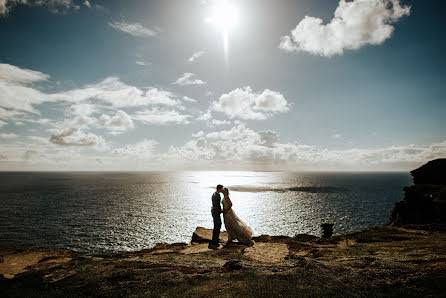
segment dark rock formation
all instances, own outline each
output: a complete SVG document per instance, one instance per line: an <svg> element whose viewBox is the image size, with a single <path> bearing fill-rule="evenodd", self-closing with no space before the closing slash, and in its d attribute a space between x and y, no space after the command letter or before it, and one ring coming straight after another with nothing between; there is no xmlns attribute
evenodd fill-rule
<svg viewBox="0 0 446 298"><path fill-rule="evenodd" d="M446 159L438 159L429 162L416 170L411 171L415 185L404 188L405 196L403 200L396 203L391 215L391 224L399 226L414 224L439 224L446 223Z"/></svg>
<svg viewBox="0 0 446 298"><path fill-rule="evenodd" d="M411 171L415 185L423 184L446 185L446 159L436 159L429 162L419 168L415 169L416 170Z"/></svg>

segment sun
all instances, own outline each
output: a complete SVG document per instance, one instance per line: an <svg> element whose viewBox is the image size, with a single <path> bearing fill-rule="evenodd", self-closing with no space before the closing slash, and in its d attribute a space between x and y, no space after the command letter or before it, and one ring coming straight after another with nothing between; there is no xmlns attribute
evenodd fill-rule
<svg viewBox="0 0 446 298"><path fill-rule="evenodd" d="M228 31L236 25L237 21L237 12L236 8L227 1L221 0L218 4L213 7L211 18L210 16L210 21L215 24L219 27L224 31Z"/></svg>
<svg viewBox="0 0 446 298"><path fill-rule="evenodd" d="M232 5L226 0L219 0L213 7L211 12L211 16L206 19L207 22L212 23L219 27L222 32L223 42L223 47L225 58L226 63L228 62L229 40L229 34L232 29L236 26L238 19L238 13L236 7Z"/></svg>

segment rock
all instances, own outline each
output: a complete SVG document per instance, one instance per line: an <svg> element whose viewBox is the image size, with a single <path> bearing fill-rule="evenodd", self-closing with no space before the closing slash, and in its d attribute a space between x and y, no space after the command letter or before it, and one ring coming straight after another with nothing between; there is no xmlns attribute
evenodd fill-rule
<svg viewBox="0 0 446 298"><path fill-rule="evenodd" d="M391 225L400 226L410 224L423 224L446 223L446 186L438 185L415 185L404 188L405 196L402 201L395 203L395 206L391 214Z"/></svg>
<svg viewBox="0 0 446 298"><path fill-rule="evenodd" d="M404 188L405 196L403 200L395 204L390 217L391 225L398 226L402 226L412 224L439 224L446 223L446 159L438 159L429 162L416 170L411 171L415 185Z"/></svg>
<svg viewBox="0 0 446 298"><path fill-rule="evenodd" d="M211 242L212 238L212 229L208 229L203 227L197 227L192 236L192 242L200 243ZM227 233L226 231L220 233L220 242L226 242L228 238Z"/></svg>
<svg viewBox="0 0 446 298"><path fill-rule="evenodd" d="M446 159L438 159L430 161L421 167L411 171L415 185L420 184L429 184L442 185L446 185Z"/></svg>
<svg viewBox="0 0 446 298"><path fill-rule="evenodd" d="M240 270L244 267L245 267L244 263L240 261L233 260L226 262L222 267L228 271L235 271Z"/></svg>

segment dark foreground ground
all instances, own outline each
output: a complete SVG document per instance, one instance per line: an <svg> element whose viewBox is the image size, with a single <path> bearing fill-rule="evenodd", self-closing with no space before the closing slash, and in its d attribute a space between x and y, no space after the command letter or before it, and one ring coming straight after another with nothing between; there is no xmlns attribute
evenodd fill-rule
<svg viewBox="0 0 446 298"><path fill-rule="evenodd" d="M150 250L100 255L80 255L72 252L54 251L26 247L0 246L0 297L45 297L60 296L67 297L90 296L180 296L201 297L216 296L220 297L333 296L424 296L446 297L446 233L444 227L412 226L411 228L377 227L352 234L335 237L327 240L307 235L300 235L293 238L263 236L256 238L256 244L251 247L232 244L215 251L207 249L207 243L159 245ZM194 240L201 241L206 237L208 230L198 228Z"/></svg>

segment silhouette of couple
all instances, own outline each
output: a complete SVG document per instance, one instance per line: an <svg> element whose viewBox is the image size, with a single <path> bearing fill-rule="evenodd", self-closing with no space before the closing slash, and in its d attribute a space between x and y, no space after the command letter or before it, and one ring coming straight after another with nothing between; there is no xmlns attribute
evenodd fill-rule
<svg viewBox="0 0 446 298"><path fill-rule="evenodd" d="M216 190L212 196L212 209L211 211L214 223L212 240L208 247L212 249L216 249L220 246L219 242L220 242L219 236L222 223L221 220L221 214L223 213L224 222L228 235L228 244L237 239L239 243L247 245L253 245L252 235L253 233L250 227L245 224L236 214L232 208L232 203L229 196L229 190L218 183ZM222 201L219 193L223 193L224 197ZM223 204L223 210L221 207Z"/></svg>

